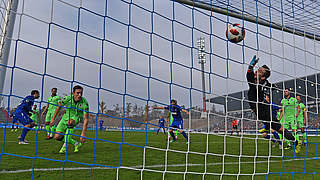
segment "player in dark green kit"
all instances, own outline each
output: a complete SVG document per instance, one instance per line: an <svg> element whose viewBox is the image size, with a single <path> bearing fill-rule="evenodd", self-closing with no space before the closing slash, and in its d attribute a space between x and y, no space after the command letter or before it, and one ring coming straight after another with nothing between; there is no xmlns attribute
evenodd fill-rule
<svg viewBox="0 0 320 180"><path fill-rule="evenodd" d="M38 127L39 114L39 110L37 109L37 105L34 105L32 110L33 110L31 113L30 119L31 118L35 124L34 128L37 129Z"/></svg>
<svg viewBox="0 0 320 180"><path fill-rule="evenodd" d="M307 134L305 130L306 122L307 118L306 111L307 111L306 107L303 103L301 99L301 96L297 95L296 98L296 99L298 102L298 106L300 107L300 111L298 116L297 119L297 130L301 130L301 132L303 136L304 144L308 143L307 142Z"/></svg>

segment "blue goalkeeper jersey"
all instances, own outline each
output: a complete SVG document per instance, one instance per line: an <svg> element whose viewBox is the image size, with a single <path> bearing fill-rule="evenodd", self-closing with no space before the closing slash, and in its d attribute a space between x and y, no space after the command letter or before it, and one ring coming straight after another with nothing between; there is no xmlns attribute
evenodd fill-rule
<svg viewBox="0 0 320 180"><path fill-rule="evenodd" d="M33 110L32 109L34 102L34 96L30 95L30 96L25 97L17 108L16 111L17 112L23 112L28 113Z"/></svg>

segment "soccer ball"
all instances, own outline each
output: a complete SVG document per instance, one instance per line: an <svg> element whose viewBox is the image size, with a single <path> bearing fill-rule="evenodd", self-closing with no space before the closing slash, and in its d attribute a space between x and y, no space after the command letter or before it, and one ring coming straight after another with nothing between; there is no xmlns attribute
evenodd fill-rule
<svg viewBox="0 0 320 180"><path fill-rule="evenodd" d="M240 26L240 24L230 24L227 29L226 32L226 36L228 40L234 43L238 43L242 41L243 40L245 35L245 31L243 27Z"/></svg>

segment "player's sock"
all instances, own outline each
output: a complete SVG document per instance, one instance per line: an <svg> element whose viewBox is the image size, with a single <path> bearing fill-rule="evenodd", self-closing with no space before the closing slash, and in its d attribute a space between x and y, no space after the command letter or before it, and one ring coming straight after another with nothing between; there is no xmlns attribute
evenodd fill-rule
<svg viewBox="0 0 320 180"><path fill-rule="evenodd" d="M300 140L299 137L298 131L295 136L296 140L299 141Z"/></svg>
<svg viewBox="0 0 320 180"><path fill-rule="evenodd" d="M20 138L20 141L24 141L27 134L30 129L28 128L23 128Z"/></svg>
<svg viewBox="0 0 320 180"><path fill-rule="evenodd" d="M178 136L179 135L179 131L177 129L175 132L175 136Z"/></svg>
<svg viewBox="0 0 320 180"><path fill-rule="evenodd" d="M173 139L174 142L176 139L174 134L173 131L170 131L170 134Z"/></svg>
<svg viewBox="0 0 320 180"><path fill-rule="evenodd" d="M164 127L163 130L164 134L166 134L166 131Z"/></svg>
<svg viewBox="0 0 320 180"><path fill-rule="evenodd" d="M280 141L281 140L283 139L283 138L281 133L278 133Z"/></svg>
<svg viewBox="0 0 320 180"><path fill-rule="evenodd" d="M182 134L186 139L188 142L188 138L187 134L183 131L182 130Z"/></svg>
<svg viewBox="0 0 320 180"><path fill-rule="evenodd" d="M288 146L291 146L291 142L289 140L285 139L285 143L286 142Z"/></svg>
<svg viewBox="0 0 320 180"><path fill-rule="evenodd" d="M72 135L74 131L73 127L72 129L67 129L66 134L64 138L64 142L66 143L66 142L71 144L74 145L77 141L73 139L72 140L72 136L71 133Z"/></svg>
<svg viewBox="0 0 320 180"><path fill-rule="evenodd" d="M304 133L302 133L305 144L307 141L307 133L305 131Z"/></svg>
<svg viewBox="0 0 320 180"><path fill-rule="evenodd" d="M160 130L160 128L158 128L157 132L157 136Z"/></svg>
<svg viewBox="0 0 320 180"><path fill-rule="evenodd" d="M272 133L278 143L281 145L283 143L281 143L279 134L275 131L273 132Z"/></svg>
<svg viewBox="0 0 320 180"><path fill-rule="evenodd" d="M46 125L47 136L48 135L50 134L49 130L50 132L50 125Z"/></svg>
<svg viewBox="0 0 320 180"><path fill-rule="evenodd" d="M51 130L50 136L52 137L53 136L53 132L55 132L55 126L53 126L52 125Z"/></svg>

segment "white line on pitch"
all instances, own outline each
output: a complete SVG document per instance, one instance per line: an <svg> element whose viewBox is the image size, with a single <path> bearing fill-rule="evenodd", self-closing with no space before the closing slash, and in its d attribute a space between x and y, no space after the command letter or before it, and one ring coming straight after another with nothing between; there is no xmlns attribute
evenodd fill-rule
<svg viewBox="0 0 320 180"><path fill-rule="evenodd" d="M0 174L10 174L28 172L32 172L32 169L25 169L21 170L17 170L11 171L4 170L0 171ZM61 171L64 169L62 168L35 168L34 171ZM65 171L80 170L90 170L91 168L91 167L76 167L74 168L64 168ZM263 163L268 163L282 162L280 161L256 161L254 162L240 162L242 164ZM151 165L149 166L144 166L144 169L145 168L158 168L165 167L165 165ZM167 165L167 167L184 167L187 165L185 164L177 164L173 165ZM294 161L309 160L313 160L317 158L315 157L311 157L313 158L299 159L294 159ZM212 166L221 165L224 163L207 163L207 166ZM187 164L188 167L195 166L204 166L204 164ZM92 170L93 169L111 169L113 168L103 167L92 167ZM224 164L232 165L233 164L239 164L239 162L226 162ZM139 165L140 166L135 166L129 168L139 169L142 168L143 166ZM281 160L286 162L290 161L293 161L293 159L290 159L286 160Z"/></svg>

